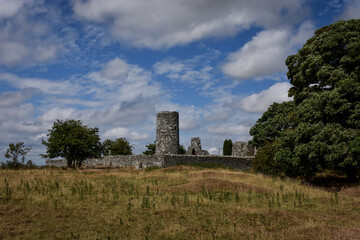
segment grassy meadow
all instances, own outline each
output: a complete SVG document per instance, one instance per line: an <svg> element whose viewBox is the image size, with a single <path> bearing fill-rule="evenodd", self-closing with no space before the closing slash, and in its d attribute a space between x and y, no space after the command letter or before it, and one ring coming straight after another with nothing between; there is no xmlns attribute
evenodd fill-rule
<svg viewBox="0 0 360 240"><path fill-rule="evenodd" d="M65 169L0 170L0 239L358 239L360 235L360 186L349 187L338 192L307 186L296 180L273 178L257 174L220 169L205 169L187 166L153 169L138 171L129 168L115 169L87 169L77 170Z"/></svg>

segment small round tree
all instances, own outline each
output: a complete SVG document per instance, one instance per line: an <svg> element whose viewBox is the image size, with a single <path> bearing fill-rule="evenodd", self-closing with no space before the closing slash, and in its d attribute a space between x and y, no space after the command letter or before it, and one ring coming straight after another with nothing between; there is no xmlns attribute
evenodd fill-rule
<svg viewBox="0 0 360 240"><path fill-rule="evenodd" d="M223 147L223 155L228 156L232 154L232 140L230 139L228 140L227 138L224 142Z"/></svg>
<svg viewBox="0 0 360 240"><path fill-rule="evenodd" d="M84 126L80 120L69 120L63 121L58 119L53 125L52 129L48 130L49 131L47 135L48 137L46 142L43 138L42 143L47 147L46 152L47 154L43 157L53 158L60 157L64 157L67 161L68 166L73 168L76 166L80 167L82 163L86 158L93 157L100 157L101 153L101 147L100 138L98 134L99 130L98 128L91 128Z"/></svg>
<svg viewBox="0 0 360 240"><path fill-rule="evenodd" d="M155 142L151 143L148 143L146 146L147 149L143 152L143 154L148 155L154 155L155 153L156 146Z"/></svg>
<svg viewBox="0 0 360 240"><path fill-rule="evenodd" d="M30 152L31 148L29 147L25 147L23 142L19 142L15 144L13 143L9 143L9 147L4 155L6 158L11 159L11 161L7 161L7 165L15 168L19 167L23 165L25 161L25 156Z"/></svg>
<svg viewBox="0 0 360 240"><path fill-rule="evenodd" d="M103 142L102 152L104 156L113 155L132 155L132 151L133 147L126 138L119 138L115 140L110 140L108 139Z"/></svg>
<svg viewBox="0 0 360 240"><path fill-rule="evenodd" d="M186 154L187 151L186 150L184 146L183 145L179 145L179 154L182 155Z"/></svg>

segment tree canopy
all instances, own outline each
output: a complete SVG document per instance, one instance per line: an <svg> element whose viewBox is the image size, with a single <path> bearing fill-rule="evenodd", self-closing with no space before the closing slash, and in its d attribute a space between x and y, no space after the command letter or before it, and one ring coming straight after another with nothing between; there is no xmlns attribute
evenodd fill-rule
<svg viewBox="0 0 360 240"><path fill-rule="evenodd" d="M126 138L119 138L115 140L110 140L108 139L103 142L102 147L102 152L104 156L113 155L132 155L133 146L132 146Z"/></svg>
<svg viewBox="0 0 360 240"><path fill-rule="evenodd" d="M15 143L17 144L11 143L9 144L9 148L7 149L5 155L4 153L5 158L11 159L11 161L8 161L7 165L11 167L15 167L16 168L24 164L25 160L25 156L30 152L31 148L29 147L25 147L24 143L22 142ZM32 163L30 159L29 162L30 165Z"/></svg>
<svg viewBox="0 0 360 240"><path fill-rule="evenodd" d="M295 106L293 101L288 102L284 102L280 104L278 103L273 103L263 115L259 118L254 126L250 130L250 134L254 138L249 142L257 147L261 147L269 143L273 142L280 137L281 132L286 130L290 128L291 124L291 116Z"/></svg>
<svg viewBox="0 0 360 240"><path fill-rule="evenodd" d="M271 164L287 175L309 177L324 169L339 170L345 172L349 178L355 179L359 173L360 163L360 54L360 20L340 21L331 25L318 29L313 37L309 39L298 53L287 58L286 63L288 70L287 75L292 85L288 94L294 98L293 102L272 105L257 122L249 132L253 137L252 141L255 146L260 147L271 144L273 155Z"/></svg>
<svg viewBox="0 0 360 240"><path fill-rule="evenodd" d="M156 146L155 142L151 143L148 143L146 146L147 149L143 152L143 154L148 155L154 155L155 153Z"/></svg>
<svg viewBox="0 0 360 240"><path fill-rule="evenodd" d="M232 141L233 140L229 139L230 140L226 139L223 144L223 155L231 155L232 153Z"/></svg>
<svg viewBox="0 0 360 240"><path fill-rule="evenodd" d="M179 154L182 155L186 154L187 151L186 150L184 146L183 145L179 145Z"/></svg>
<svg viewBox="0 0 360 240"><path fill-rule="evenodd" d="M80 120L69 120L63 121L58 119L53 125L52 129L49 129L47 134L48 138L46 142L43 138L42 143L47 147L46 152L47 153L44 157L54 158L59 157L64 157L67 161L69 167L81 166L83 160L87 158L94 157L100 157L101 153L101 145L100 138L98 134L99 130L98 128L89 128L88 126L84 126Z"/></svg>

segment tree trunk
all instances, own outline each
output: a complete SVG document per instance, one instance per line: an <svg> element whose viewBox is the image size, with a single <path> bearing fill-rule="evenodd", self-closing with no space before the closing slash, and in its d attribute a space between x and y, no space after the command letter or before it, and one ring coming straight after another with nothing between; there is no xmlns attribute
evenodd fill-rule
<svg viewBox="0 0 360 240"><path fill-rule="evenodd" d="M345 170L347 177L347 179L351 182L357 183L358 181L358 177L357 179L358 172L356 168L352 166L348 166L350 167L346 167Z"/></svg>

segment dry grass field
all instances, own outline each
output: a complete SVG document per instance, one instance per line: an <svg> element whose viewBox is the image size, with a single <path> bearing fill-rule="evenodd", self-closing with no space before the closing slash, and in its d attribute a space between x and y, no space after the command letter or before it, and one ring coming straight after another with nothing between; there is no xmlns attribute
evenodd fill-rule
<svg viewBox="0 0 360 240"><path fill-rule="evenodd" d="M186 166L173 167L138 171L129 168L117 169L92 169L74 170L68 169L0 170L0 239L360 239L360 186L347 188L337 192L326 191L322 189L303 185L294 180L267 177L262 175L221 169L203 169Z"/></svg>

